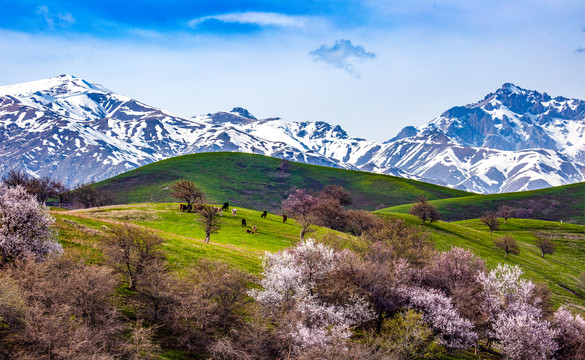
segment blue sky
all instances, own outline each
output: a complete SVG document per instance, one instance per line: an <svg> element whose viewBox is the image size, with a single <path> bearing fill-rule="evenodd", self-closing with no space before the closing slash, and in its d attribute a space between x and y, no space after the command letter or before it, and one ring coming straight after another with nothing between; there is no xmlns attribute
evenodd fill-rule
<svg viewBox="0 0 585 360"><path fill-rule="evenodd" d="M452 106L474 102L507 82L556 95L585 99L585 10L585 2L574 0L475 1L471 0L333 1L318 0L276 1L58 1L0 0L0 85L29 81L66 73L100 83L114 91L184 116L202 114L244 106L259 118L277 116L296 121L325 121L343 126L351 135L381 141L391 138L405 125L422 125Z"/></svg>

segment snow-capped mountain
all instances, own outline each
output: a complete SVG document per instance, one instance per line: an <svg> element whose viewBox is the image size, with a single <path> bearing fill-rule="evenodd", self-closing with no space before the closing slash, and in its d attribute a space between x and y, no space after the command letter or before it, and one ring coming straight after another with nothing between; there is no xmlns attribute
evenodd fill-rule
<svg viewBox="0 0 585 360"><path fill-rule="evenodd" d="M0 87L0 171L1 175L12 169L23 169L35 176L50 176L61 179L72 185L92 180L101 180L155 161L175 156L197 152L224 151L253 152L303 162L329 166L353 168L348 164L344 164L309 151L301 152L285 143L256 137L238 129L192 119L184 119L124 96L116 94L99 85L67 75L63 75L48 79L15 85ZM233 113L233 118L243 118Z"/></svg>
<svg viewBox="0 0 585 360"><path fill-rule="evenodd" d="M322 122L291 122L279 118L257 119L244 108L198 116L187 119L112 92L102 86L68 75L62 75L53 78L21 84L0 87L0 176L12 169L24 169L34 176L52 176L73 185L90 180L100 180L161 159L197 152L222 151L252 152L306 163L368 171L407 177L482 193L505 192L540 188L584 181L585 161L585 102L542 94L507 84L477 103L452 108L420 128L409 126L384 144L349 136L341 127Z"/></svg>
<svg viewBox="0 0 585 360"><path fill-rule="evenodd" d="M402 130L399 135L384 144L384 148L379 151L364 170L383 172L386 167L397 167L409 173L431 179L436 183L482 193L490 193L529 190L584 181L585 121L585 101L560 97L552 98L547 94L523 89L511 84L504 84L500 89L474 104L454 107L420 128L408 127Z"/></svg>

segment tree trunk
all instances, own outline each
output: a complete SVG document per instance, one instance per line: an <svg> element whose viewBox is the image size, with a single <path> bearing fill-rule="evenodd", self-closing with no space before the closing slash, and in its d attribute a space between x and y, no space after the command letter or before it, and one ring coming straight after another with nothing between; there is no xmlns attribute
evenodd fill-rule
<svg viewBox="0 0 585 360"><path fill-rule="evenodd" d="M209 243L210 237L210 233L206 233L205 243Z"/></svg>
<svg viewBox="0 0 585 360"><path fill-rule="evenodd" d="M493 231L494 230L490 229L490 235L492 235Z"/></svg>
<svg viewBox="0 0 585 360"><path fill-rule="evenodd" d="M505 260L507 257L508 253L506 250L505 255Z"/></svg>
<svg viewBox="0 0 585 360"><path fill-rule="evenodd" d="M303 227L300 233L300 240L301 242L304 241L304 236L308 227L307 226L303 226Z"/></svg>

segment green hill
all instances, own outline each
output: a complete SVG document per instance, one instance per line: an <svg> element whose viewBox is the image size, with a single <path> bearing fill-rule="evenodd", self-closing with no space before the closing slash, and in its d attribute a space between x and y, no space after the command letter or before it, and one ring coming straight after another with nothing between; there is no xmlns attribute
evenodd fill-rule
<svg viewBox="0 0 585 360"><path fill-rule="evenodd" d="M188 267L202 258L211 258L221 260L256 274L260 271L260 258L265 251L276 251L291 246L298 238L301 227L292 219L283 224L279 215L269 213L266 219L260 218L261 212L238 207L237 217L226 214L222 217L220 232L212 235L210 245L203 242L204 234L200 226L194 221L195 215L179 212L176 203L120 205L74 211L54 212L61 235L60 240L64 246L87 252L89 257L100 257L95 245L103 226L115 222L131 222L156 232L165 239L164 247L168 261L178 270ZM577 278L584 270L582 265L585 261L585 226L537 220L511 219L491 236L486 226L476 219L450 223L440 221L424 227L420 226L420 221L411 215L399 214L377 213L381 216L400 218L427 234L438 250L447 251L454 245L471 250L486 261L488 267L493 268L499 263L517 264L524 270L528 278L548 285L552 292L555 306L567 303L585 313L585 294L577 285ZM495 248L493 240L507 233L517 240L522 251L518 256L510 255L505 260L503 252ZM548 235L556 246L556 252L543 258L534 243L534 231ZM248 234L241 226L241 218L247 219L248 226L257 225L258 234ZM332 230L317 228L311 237L320 238Z"/></svg>
<svg viewBox="0 0 585 360"><path fill-rule="evenodd" d="M177 157L150 164L101 182L97 186L108 193L116 204L148 202L161 202L176 201L170 195L168 188L172 183L180 179L192 180L205 192L210 202L220 203L227 202L252 209L277 211L280 207L281 202L293 189L302 188L317 191L330 184L341 185L352 194L354 208L373 209L414 202L421 196L431 199L442 199L469 195L470 193L412 180L377 174L296 163L259 155L220 152L195 154Z"/></svg>
<svg viewBox="0 0 585 360"><path fill-rule="evenodd" d="M585 224L585 183L567 185L532 191L486 195L475 195L445 199L440 199L429 201L438 208L442 220L449 221L455 221L480 217L485 210L496 210L504 204L526 213L526 217L530 218L553 221L560 221L574 223ZM404 204L379 210L380 212L407 213L412 204Z"/></svg>

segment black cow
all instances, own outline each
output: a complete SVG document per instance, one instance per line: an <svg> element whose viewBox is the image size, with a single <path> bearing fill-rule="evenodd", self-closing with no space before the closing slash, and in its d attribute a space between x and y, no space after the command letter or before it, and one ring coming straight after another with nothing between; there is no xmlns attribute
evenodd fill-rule
<svg viewBox="0 0 585 360"><path fill-rule="evenodd" d="M224 203L221 209L222 211L230 209L229 208L229 203L225 202L227 203Z"/></svg>
<svg viewBox="0 0 585 360"><path fill-rule="evenodd" d="M287 220L287 216L283 214L282 216L282 220L284 224Z"/></svg>
<svg viewBox="0 0 585 360"><path fill-rule="evenodd" d="M242 219L241 224L242 227L246 227L247 225L246 220L244 219Z"/></svg>
<svg viewBox="0 0 585 360"><path fill-rule="evenodd" d="M265 218L266 220L267 216L267 211L264 211L261 216L261 218Z"/></svg>

